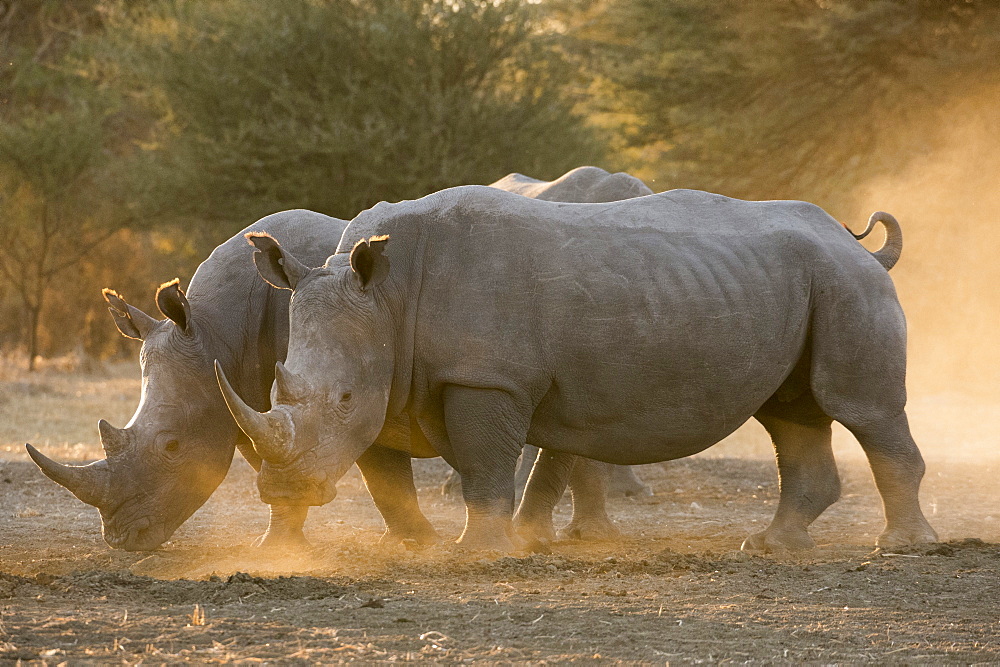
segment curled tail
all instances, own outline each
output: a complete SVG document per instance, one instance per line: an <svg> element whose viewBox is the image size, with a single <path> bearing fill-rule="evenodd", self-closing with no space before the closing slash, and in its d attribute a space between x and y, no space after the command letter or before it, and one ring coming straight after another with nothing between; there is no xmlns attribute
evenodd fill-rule
<svg viewBox="0 0 1000 667"><path fill-rule="evenodd" d="M884 225L886 236L885 241L880 249L870 254L888 271L895 265L900 256L902 248L902 233L898 221L890 214L878 211L870 216L867 227L862 233L858 234L851 232L855 239L860 240L866 237L874 228L876 223L880 222Z"/></svg>

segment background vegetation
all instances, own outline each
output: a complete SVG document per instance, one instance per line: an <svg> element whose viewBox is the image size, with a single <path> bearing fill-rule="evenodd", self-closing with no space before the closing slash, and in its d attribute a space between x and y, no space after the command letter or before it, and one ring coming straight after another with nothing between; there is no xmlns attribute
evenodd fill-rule
<svg viewBox="0 0 1000 667"><path fill-rule="evenodd" d="M346 218L379 201L413 198L450 185L490 182L514 170L547 180L583 163L631 171L657 190L690 186L750 199L791 198L811 200L855 227L872 191L955 141L954 127L976 113L984 133L963 139L973 143L1000 127L1000 6L989 0L792 0L762 4L727 0L342 0L10 0L0 5L0 222L7 248L0 255L0 347L37 357L76 351L81 357L104 358L123 349L104 311L99 288L111 285L151 312L154 286L176 275L187 278L209 249L265 213L299 206ZM974 317L978 303L962 306Z"/></svg>

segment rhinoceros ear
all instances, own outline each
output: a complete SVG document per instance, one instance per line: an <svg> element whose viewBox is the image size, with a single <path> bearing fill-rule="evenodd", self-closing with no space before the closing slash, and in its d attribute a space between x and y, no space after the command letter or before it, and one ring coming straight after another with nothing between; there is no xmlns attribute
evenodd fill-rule
<svg viewBox="0 0 1000 667"><path fill-rule="evenodd" d="M126 337L138 340L144 340L149 331L159 322L141 310L130 305L115 291L105 287L101 292L109 305L109 310L119 331Z"/></svg>
<svg viewBox="0 0 1000 667"><path fill-rule="evenodd" d="M289 253L281 248L280 244L272 237L266 233L250 232L244 236L249 243L255 247L254 262L261 277L267 282L276 288L294 290L296 285L311 269L300 262Z"/></svg>
<svg viewBox="0 0 1000 667"><path fill-rule="evenodd" d="M376 286L382 283L389 274L390 262L384 254L384 249L390 236L373 236L366 240L362 239L355 244L350 254L350 265L360 281L363 290Z"/></svg>
<svg viewBox="0 0 1000 667"><path fill-rule="evenodd" d="M191 310L190 305L179 285L179 279L175 278L171 281L162 284L158 289L156 295L156 304L163 315L171 320L184 332L191 332Z"/></svg>

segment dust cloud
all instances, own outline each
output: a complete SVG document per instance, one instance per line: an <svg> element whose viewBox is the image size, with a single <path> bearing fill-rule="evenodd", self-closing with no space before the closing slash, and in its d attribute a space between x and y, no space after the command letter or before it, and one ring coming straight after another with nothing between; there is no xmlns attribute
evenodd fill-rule
<svg viewBox="0 0 1000 667"><path fill-rule="evenodd" d="M959 458L1000 457L1000 407L997 402L1000 381L1000 343L996 334L1000 318L1000 214L1000 85L991 84L937 109L927 111L917 130L896 128L896 132L910 132L905 142L914 157L904 161L899 171L874 180L856 192L856 213L846 222L857 231L873 210L885 210L895 215L902 225L904 236L903 254L892 275L909 322L908 359L909 414L917 442L928 457Z"/></svg>

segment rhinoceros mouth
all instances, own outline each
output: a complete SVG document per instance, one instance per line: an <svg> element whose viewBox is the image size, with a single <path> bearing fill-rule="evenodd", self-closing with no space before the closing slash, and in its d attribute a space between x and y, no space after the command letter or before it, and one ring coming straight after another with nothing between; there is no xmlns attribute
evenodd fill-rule
<svg viewBox="0 0 1000 667"><path fill-rule="evenodd" d="M103 531L106 543L113 548L129 551L143 551L152 550L158 547L164 542L162 530L153 531L153 520L148 516L142 516L124 525L105 523Z"/></svg>
<svg viewBox="0 0 1000 667"><path fill-rule="evenodd" d="M321 506L330 502L337 496L336 477L332 477L321 468L313 465L305 466L300 464L303 457L299 457L297 461L300 465L292 465L273 466L266 461L257 478L258 491L262 502L272 505L300 505ZM315 457L307 457L311 462ZM305 470L310 472L300 472Z"/></svg>

